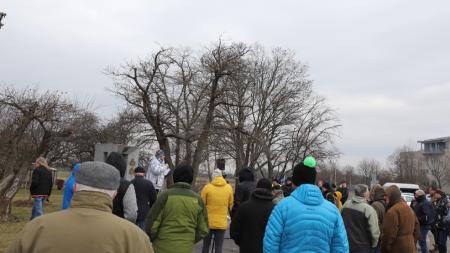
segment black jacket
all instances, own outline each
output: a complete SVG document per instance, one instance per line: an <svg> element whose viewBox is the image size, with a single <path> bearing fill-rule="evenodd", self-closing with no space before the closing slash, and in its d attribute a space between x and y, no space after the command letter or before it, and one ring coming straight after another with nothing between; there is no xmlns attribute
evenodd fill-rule
<svg viewBox="0 0 450 253"><path fill-rule="evenodd" d="M426 228L430 229L431 225L434 221L434 217L433 208L431 204L426 198L424 195L423 195L416 199L417 203L414 208L414 211L418 219L421 228Z"/></svg>
<svg viewBox="0 0 450 253"><path fill-rule="evenodd" d="M115 198L113 200L113 208L112 213L122 218L124 218L124 209L123 200L128 189L131 183L131 182L128 181L122 178L120 180L120 185L118 191L117 189L117 194Z"/></svg>
<svg viewBox="0 0 450 253"><path fill-rule="evenodd" d="M44 167L38 167L40 168L35 168L32 173L32 178L30 188L30 193L31 195L35 195L50 196L52 189L53 183L52 172Z"/></svg>
<svg viewBox="0 0 450 253"><path fill-rule="evenodd" d="M447 225L446 218L448 213L447 198L444 194L441 199L437 200L434 205L434 223L436 228L440 230L447 230Z"/></svg>
<svg viewBox="0 0 450 253"><path fill-rule="evenodd" d="M341 192L342 196L341 203L344 204L345 204L346 200L347 202L348 196L348 188L338 188L337 191Z"/></svg>
<svg viewBox="0 0 450 253"><path fill-rule="evenodd" d="M263 241L265 230L269 217L274 206L272 202L273 195L269 190L258 188L253 193L250 200L241 205L230 225L230 235L231 237L239 247L241 253L263 253Z"/></svg>
<svg viewBox="0 0 450 253"><path fill-rule="evenodd" d="M135 176L135 178L130 182L134 185L136 196L138 208L138 212L137 221L141 221L145 219L151 207L156 200L157 194L152 182L146 179L142 176Z"/></svg>
<svg viewBox="0 0 450 253"><path fill-rule="evenodd" d="M283 190L284 197L286 197L290 196L291 193L295 190L292 184L290 185L285 184L285 185L282 186L282 190Z"/></svg>
<svg viewBox="0 0 450 253"><path fill-rule="evenodd" d="M249 200L252 193L256 187L256 183L253 181L246 181L239 183L236 187L234 197L234 203L232 209L231 215L233 218L240 206L240 205Z"/></svg>

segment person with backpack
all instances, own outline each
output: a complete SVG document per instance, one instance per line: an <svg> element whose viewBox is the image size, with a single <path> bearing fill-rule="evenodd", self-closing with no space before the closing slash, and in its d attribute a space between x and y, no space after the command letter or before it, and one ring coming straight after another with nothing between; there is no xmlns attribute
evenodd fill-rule
<svg viewBox="0 0 450 253"><path fill-rule="evenodd" d="M31 220L39 216L43 215L43 201L46 200L50 197L53 185L53 180L52 173L46 159L42 157L36 159L34 164L35 168L33 169L31 182L30 189L30 194L33 199L33 205L32 209Z"/></svg>
<svg viewBox="0 0 450 253"><path fill-rule="evenodd" d="M426 198L425 192L421 190L415 191L415 199L417 203L414 208L414 211L418 219L420 226L420 232L421 236L419 242L420 247L422 253L428 253L427 244L427 236L429 232L434 221L434 217L433 208L430 202Z"/></svg>
<svg viewBox="0 0 450 253"><path fill-rule="evenodd" d="M131 182L135 190L138 209L136 223L141 229L145 231L146 227L145 226L145 220L147 215L157 198L157 194L155 189L151 181L145 179L145 170L139 166L134 170L134 174L135 178Z"/></svg>
<svg viewBox="0 0 450 253"><path fill-rule="evenodd" d="M129 181L124 178L126 170L126 163L121 154L112 151L106 160L106 163L111 165L115 167L119 172L121 177L120 182L120 186L115 197L113 201L113 214L126 219L133 223L136 223L138 209L136 195L135 190L133 184Z"/></svg>

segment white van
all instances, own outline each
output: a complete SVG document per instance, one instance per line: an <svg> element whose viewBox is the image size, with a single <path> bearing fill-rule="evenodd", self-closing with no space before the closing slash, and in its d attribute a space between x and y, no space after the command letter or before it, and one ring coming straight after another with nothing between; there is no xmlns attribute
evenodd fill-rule
<svg viewBox="0 0 450 253"><path fill-rule="evenodd" d="M391 186L394 185L398 187L402 193L408 193L412 194L416 193L414 192L421 189L420 188L419 185L415 184L397 183L388 182L383 185L383 188L387 189L386 188Z"/></svg>

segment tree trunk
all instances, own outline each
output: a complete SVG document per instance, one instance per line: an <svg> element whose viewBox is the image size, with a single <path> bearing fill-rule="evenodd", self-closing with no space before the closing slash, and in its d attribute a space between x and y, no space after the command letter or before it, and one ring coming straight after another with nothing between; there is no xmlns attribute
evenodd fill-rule
<svg viewBox="0 0 450 253"><path fill-rule="evenodd" d="M20 178L13 174L11 174L6 177L0 181L0 221L7 221L9 218L11 213L12 207L12 200L18 191L20 187Z"/></svg>

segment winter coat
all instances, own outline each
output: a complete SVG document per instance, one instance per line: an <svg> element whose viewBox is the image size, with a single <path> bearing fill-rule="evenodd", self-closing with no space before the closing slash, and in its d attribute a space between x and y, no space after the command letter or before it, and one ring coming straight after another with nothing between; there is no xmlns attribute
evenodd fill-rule
<svg viewBox="0 0 450 253"><path fill-rule="evenodd" d="M275 204L278 204L284 197L284 192L281 190L274 190L273 192L274 198L273 196L273 201L271 201Z"/></svg>
<svg viewBox="0 0 450 253"><path fill-rule="evenodd" d="M274 206L272 202L272 193L266 189L256 188L252 195L250 200L241 205L237 212L235 217L232 221L230 227L230 236L239 247L241 253L245 253L249 252L254 253L263 253L263 239L267 223L272 210Z"/></svg>
<svg viewBox="0 0 450 253"><path fill-rule="evenodd" d="M244 203L245 201L249 200L252 193L256 187L256 183L253 181L246 181L239 183L236 187L234 197L234 202L232 210L232 216L233 218L240 205Z"/></svg>
<svg viewBox="0 0 450 253"><path fill-rule="evenodd" d="M24 229L20 232L15 240L6 251L6 253L58 253L62 252L67 253L91 252L100 253L121 253L125 252L134 253L152 253L153 251L149 240L145 233L135 225L127 221L116 216L111 213L112 203L111 197L103 193L87 191L81 191L74 194L71 208L57 212L44 215L34 219L25 225Z"/></svg>
<svg viewBox="0 0 450 253"><path fill-rule="evenodd" d="M369 250L376 247L378 244L380 233L377 214L373 207L370 206L364 198L354 195L351 200L346 202L343 208L342 214L350 246L350 250L355 251L362 251Z"/></svg>
<svg viewBox="0 0 450 253"><path fill-rule="evenodd" d="M349 250L347 236L340 212L335 205L324 199L320 190L317 186L309 184L304 184L299 187L288 197L275 206L270 216L264 237L264 252L280 252L284 253L311 252L338 252L347 253Z"/></svg>
<svg viewBox="0 0 450 253"><path fill-rule="evenodd" d="M431 227L431 225L434 221L434 217L433 208L430 202L427 200L425 195L423 195L418 198L417 197L417 202L414 208L414 211L416 215L419 222L421 228L425 228L429 230Z"/></svg>
<svg viewBox="0 0 450 253"><path fill-rule="evenodd" d="M68 177L64 185L64 192L62 205L62 209L66 209L70 207L71 200L73 196L75 188L75 176L81 164L79 163L78 163L74 165L71 175Z"/></svg>
<svg viewBox="0 0 450 253"><path fill-rule="evenodd" d="M134 187L135 191L138 209L137 214L137 221L144 221L151 207L156 200L157 194L155 189L152 183L148 180L141 176L136 175L134 179L131 182Z"/></svg>
<svg viewBox="0 0 450 253"><path fill-rule="evenodd" d="M440 230L447 230L447 223L446 219L448 212L448 203L447 199L445 195L443 195L440 199L436 201L434 205L435 223L435 227Z"/></svg>
<svg viewBox="0 0 450 253"><path fill-rule="evenodd" d="M120 186L117 192L117 196L113 199L113 214L126 219L133 223L136 223L138 209L136 195L134 187L130 182L122 178L120 181Z"/></svg>
<svg viewBox="0 0 450 253"><path fill-rule="evenodd" d="M371 205L373 207L377 214L379 229L381 234L380 235L380 239L381 237L384 217L386 210L386 206L384 198L385 194L385 193L384 189L380 187L381 188L376 188L374 193Z"/></svg>
<svg viewBox="0 0 450 253"><path fill-rule="evenodd" d="M44 167L40 167L33 169L32 176L32 178L30 188L30 194L34 197L47 197L51 195L51 193L53 185L53 181L52 172L48 169Z"/></svg>
<svg viewBox="0 0 450 253"><path fill-rule="evenodd" d="M228 226L228 214L233 204L233 192L232 188L225 180L222 176L216 176L211 183L206 185L201 192L201 197L207 209L208 220L208 224L210 229L219 229L226 230Z"/></svg>
<svg viewBox="0 0 450 253"><path fill-rule="evenodd" d="M153 243L153 248L156 253L192 253L194 244L208 235L207 211L201 198L198 194L191 190L191 185L183 182L178 182L173 185L168 190L161 192L158 196L156 201L147 217L146 221L147 227L146 231Z"/></svg>
<svg viewBox="0 0 450 253"><path fill-rule="evenodd" d="M406 203L401 201L398 202L388 209L384 217L383 226L383 233L381 243L381 252L385 253L410 252L416 252L416 242L420 237L420 226L414 213Z"/></svg>
<svg viewBox="0 0 450 253"><path fill-rule="evenodd" d="M342 193L342 197L341 201L344 205L345 203L348 199L348 188L344 187L346 188L341 187L336 190Z"/></svg>
<svg viewBox="0 0 450 253"><path fill-rule="evenodd" d="M336 202L337 208L338 208L341 213L343 209L343 205L341 201L342 199L342 193L338 191L337 191L334 193L336 197Z"/></svg>
<svg viewBox="0 0 450 253"><path fill-rule="evenodd" d="M155 155L152 160L150 162L147 171L146 175L146 179L150 180L153 184L155 188L155 189L159 190L163 189L165 176L170 172L170 169L165 165L163 161L160 161Z"/></svg>

